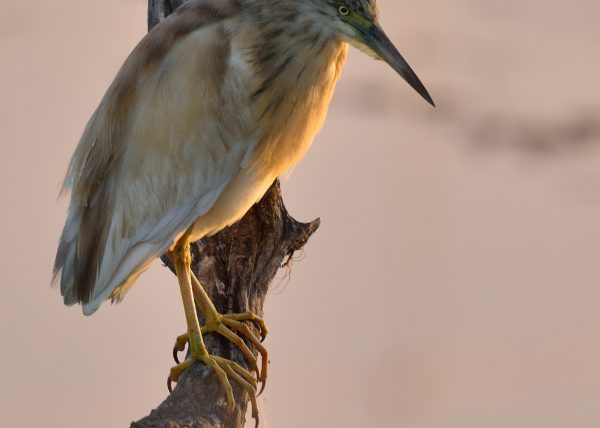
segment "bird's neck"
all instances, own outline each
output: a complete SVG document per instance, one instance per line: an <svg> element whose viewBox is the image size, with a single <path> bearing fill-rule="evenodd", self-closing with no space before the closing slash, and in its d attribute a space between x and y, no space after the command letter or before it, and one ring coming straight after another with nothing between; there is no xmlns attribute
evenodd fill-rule
<svg viewBox="0 0 600 428"><path fill-rule="evenodd" d="M345 55L345 44L335 35L330 27L325 24L318 8L311 6L312 1L284 0L246 0L245 19L249 21L253 36L248 45L253 65L258 77L253 95L254 99L268 98L272 106L278 107L283 98L298 97L298 102L302 103L302 97L310 93L330 71L332 64L341 69ZM340 60L340 50L344 50L344 54Z"/></svg>
<svg viewBox="0 0 600 428"><path fill-rule="evenodd" d="M304 155L323 123L332 95L346 57L347 45L323 24L323 19L309 14L299 15L298 6L303 1L272 0L273 7L267 9L264 1L247 0L256 6L244 11L244 30L238 33L235 45L238 52L242 52L251 75L248 109L253 120L253 130L259 143L253 152L247 168L261 174L266 182L271 182L277 176L288 170Z"/></svg>

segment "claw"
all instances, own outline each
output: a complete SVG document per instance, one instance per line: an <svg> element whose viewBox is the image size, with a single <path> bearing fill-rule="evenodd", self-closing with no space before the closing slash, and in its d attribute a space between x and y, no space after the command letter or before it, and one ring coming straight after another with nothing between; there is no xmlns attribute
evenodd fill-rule
<svg viewBox="0 0 600 428"><path fill-rule="evenodd" d="M172 384L173 382L177 383L181 375L186 369L192 365L193 360L187 360L182 363L180 363L171 369L167 381L167 386L170 393L172 393L173 389Z"/></svg>
<svg viewBox="0 0 600 428"><path fill-rule="evenodd" d="M173 358L176 363L177 364L181 364L181 363L178 357L178 353L181 352L185 351L187 345L189 341L189 338L187 334L182 335L177 337L176 342L173 348Z"/></svg>
<svg viewBox="0 0 600 428"><path fill-rule="evenodd" d="M224 314L223 317L233 321L250 321L257 327L260 332L260 343L264 342L269 332L264 320L253 313L243 313L239 314Z"/></svg>

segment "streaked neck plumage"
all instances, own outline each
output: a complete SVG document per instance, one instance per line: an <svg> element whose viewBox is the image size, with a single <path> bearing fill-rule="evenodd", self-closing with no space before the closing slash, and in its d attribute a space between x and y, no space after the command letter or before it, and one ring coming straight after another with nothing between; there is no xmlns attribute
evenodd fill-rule
<svg viewBox="0 0 600 428"><path fill-rule="evenodd" d="M272 169L265 164L273 164L277 176L292 167L303 155L322 126L333 91L346 57L347 46L334 32L331 26L327 24L331 18L324 15L335 9L326 5L325 0L241 0L241 19L247 29L245 39L241 41L245 55L253 70L253 85L249 95L258 136L264 143L257 147L253 163L259 168Z"/></svg>
<svg viewBox="0 0 600 428"><path fill-rule="evenodd" d="M327 23L330 17L325 16L332 11L325 0L309 0L305 1L291 0L244 0L242 4L242 19L247 22L253 33L246 45L256 76L255 86L250 96L253 102L260 105L257 118L258 122L268 119L272 124L273 116L284 117L293 113L297 108L304 109L306 102L310 103L315 90L323 90L322 84L329 86L337 80L345 59L346 46ZM335 70L334 76L330 75L332 65Z"/></svg>

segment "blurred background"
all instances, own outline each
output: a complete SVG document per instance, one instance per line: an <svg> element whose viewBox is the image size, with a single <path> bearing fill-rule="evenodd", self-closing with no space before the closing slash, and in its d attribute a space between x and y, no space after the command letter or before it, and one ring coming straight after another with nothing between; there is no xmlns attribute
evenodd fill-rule
<svg viewBox="0 0 600 428"><path fill-rule="evenodd" d="M430 90L439 107L433 110L385 65L352 50L324 129L306 158L284 182L284 197L292 214L301 221L322 217L322 226L289 272L280 272L265 307L271 364L270 381L260 404L265 428L336 427L485 428L504 427L597 427L600 423L600 107L599 2L589 0L429 1L380 0L382 24ZM157 263L143 276L121 306L105 305L94 317L84 318L78 308L64 308L58 292L49 286L55 248L65 217L67 199L57 199L61 177L86 123L123 60L145 32L146 0L65 1L32 0L25 2L0 0L0 202L2 294L0 301L0 412L3 427L123 427L143 416L166 396L165 379L172 362L170 352L175 336L183 332L185 321L174 277Z"/></svg>

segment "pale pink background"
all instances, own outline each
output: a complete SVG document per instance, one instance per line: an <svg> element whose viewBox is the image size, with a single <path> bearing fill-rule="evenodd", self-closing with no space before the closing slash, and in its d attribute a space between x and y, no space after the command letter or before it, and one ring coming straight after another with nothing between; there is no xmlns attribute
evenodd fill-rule
<svg viewBox="0 0 600 428"><path fill-rule="evenodd" d="M433 111L386 66L352 51L325 127L306 159L284 185L285 200L297 219L322 218L323 224L288 277L281 272L266 306L271 362L270 381L261 403L264 427L408 427L413 428L600 427L600 124L599 1L381 0L382 23L431 91L439 106ZM121 306L103 308L91 318L83 318L78 308L65 308L49 283L55 247L64 219L67 200L57 200L58 183L85 124L122 61L145 30L145 0L68 1L64 0L0 1L1 272L0 323L0 425L10 427L124 427L147 412L166 395L165 381L174 337L184 331L184 319L174 278L157 264L145 274Z"/></svg>

